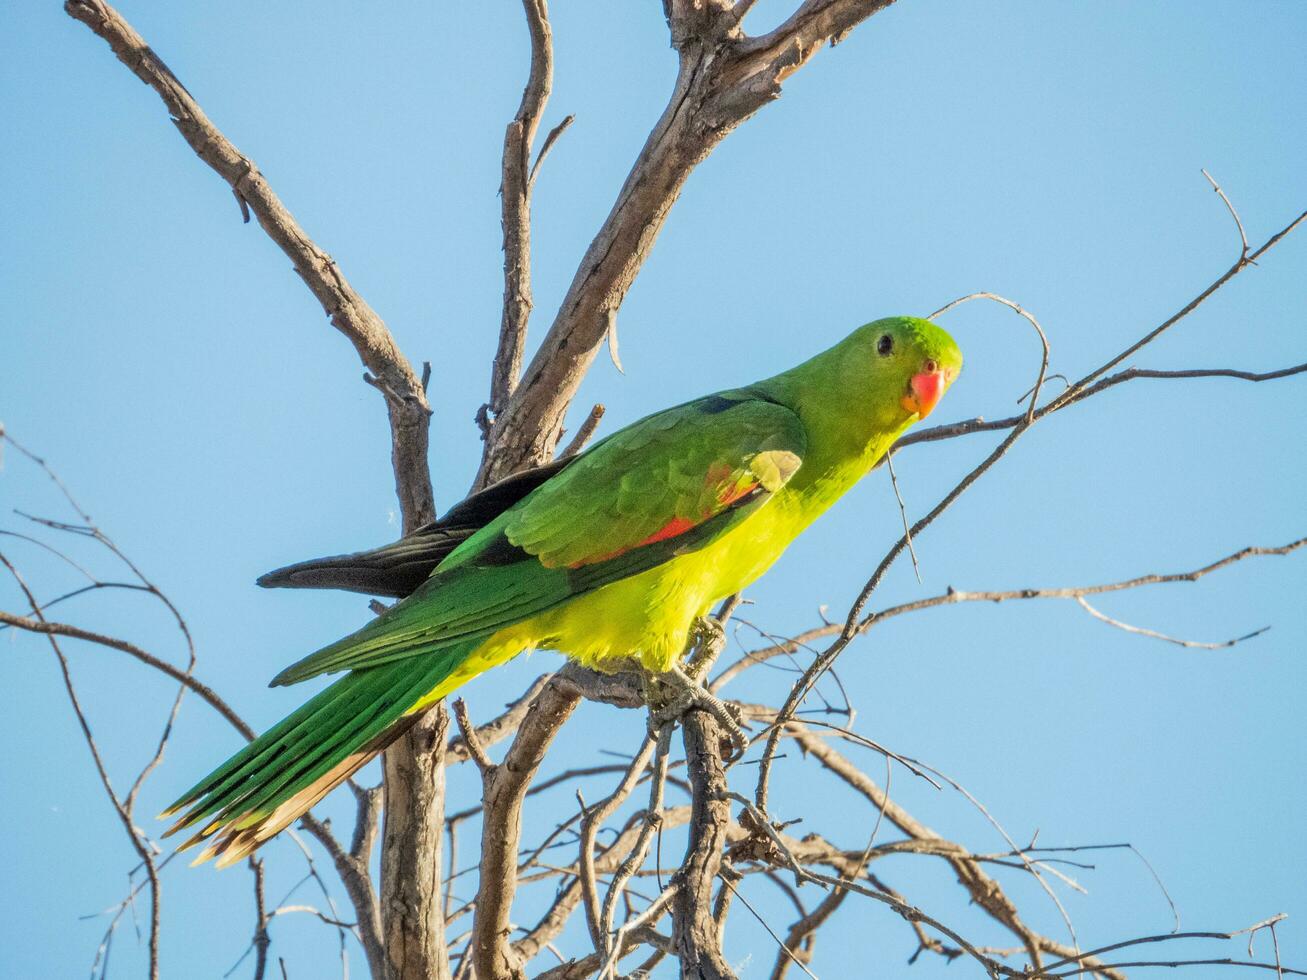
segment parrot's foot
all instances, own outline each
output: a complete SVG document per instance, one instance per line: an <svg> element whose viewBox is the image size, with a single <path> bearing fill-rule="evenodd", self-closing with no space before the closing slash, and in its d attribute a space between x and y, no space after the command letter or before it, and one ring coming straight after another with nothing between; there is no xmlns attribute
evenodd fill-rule
<svg viewBox="0 0 1307 980"><path fill-rule="evenodd" d="M655 732L669 721L677 720L690 710L701 709L711 714L722 728L735 750L736 757L742 756L749 744L748 736L742 725L738 709L720 699L678 666L673 666L671 670L654 676L650 679L671 697L660 698L655 695L651 700L650 725Z"/></svg>
<svg viewBox="0 0 1307 980"><path fill-rule="evenodd" d="M708 664L714 661L724 648L726 641L726 631L724 625L715 618L704 616L695 620L690 632L692 651L687 666L689 676L698 677Z"/></svg>

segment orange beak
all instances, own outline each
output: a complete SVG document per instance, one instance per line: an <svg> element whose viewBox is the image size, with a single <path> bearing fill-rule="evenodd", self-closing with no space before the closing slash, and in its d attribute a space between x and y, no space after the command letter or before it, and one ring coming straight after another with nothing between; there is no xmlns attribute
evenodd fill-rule
<svg viewBox="0 0 1307 980"><path fill-rule="evenodd" d="M935 366L934 361L928 361L923 371L913 376L908 384L908 392L901 398L901 405L907 412L917 414L920 419L925 419L933 410L939 401L948 385L948 379L944 370Z"/></svg>

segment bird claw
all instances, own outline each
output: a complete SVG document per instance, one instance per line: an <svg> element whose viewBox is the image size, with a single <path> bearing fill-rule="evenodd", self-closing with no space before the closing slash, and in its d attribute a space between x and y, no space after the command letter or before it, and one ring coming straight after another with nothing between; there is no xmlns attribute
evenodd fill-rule
<svg viewBox="0 0 1307 980"><path fill-rule="evenodd" d="M696 619L692 627L693 636L703 648L709 647L718 648L725 638L726 634L724 625L715 618L708 616L704 616Z"/></svg>
<svg viewBox="0 0 1307 980"><path fill-rule="evenodd" d="M677 667L656 677L656 681L673 692L671 698L657 708L650 708L650 728L655 733L668 722L678 720L688 711L698 709L706 711L718 722L732 746L736 757L742 756L750 743L745 729L742 725L738 707L728 704L713 694L702 684Z"/></svg>

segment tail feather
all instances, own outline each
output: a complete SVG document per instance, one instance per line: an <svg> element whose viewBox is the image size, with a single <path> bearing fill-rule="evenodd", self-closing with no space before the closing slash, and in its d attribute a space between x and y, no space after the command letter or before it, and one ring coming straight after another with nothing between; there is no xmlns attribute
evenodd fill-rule
<svg viewBox="0 0 1307 980"><path fill-rule="evenodd" d="M167 833L188 829L196 831L178 850L211 839L195 863L217 856L220 868L241 859L290 824L404 732L418 717L410 712L459 667L480 642L473 640L394 663L346 674L244 748L185 793L163 816L189 808Z"/></svg>
<svg viewBox="0 0 1307 980"><path fill-rule="evenodd" d="M266 588L292 588L335 589L401 598L416 590L444 558L477 529L472 527L429 525L398 541L372 550L304 561L269 572L258 579L257 584Z"/></svg>
<svg viewBox="0 0 1307 980"><path fill-rule="evenodd" d="M519 472L487 487L457 504L438 520L418 528L397 542L367 551L301 562L271 572L258 579L258 585L270 588L328 588L403 598L415 591L442 560L470 536L573 462L576 457L566 457L548 464Z"/></svg>
<svg viewBox="0 0 1307 980"><path fill-rule="evenodd" d="M288 793L292 794L315 782L324 768L331 768L360 744L386 729L396 718L409 708L415 699L410 690L414 685L411 679L401 678L372 703L360 706L361 710L342 727L332 732L330 738L314 742L311 733L305 733L298 741L308 745L288 748L284 754L288 761L278 768L268 767L257 775L257 784L235 804L246 814L260 814L266 806L274 806L284 801Z"/></svg>
<svg viewBox="0 0 1307 980"><path fill-rule="evenodd" d="M169 817L203 797L206 804L203 809L197 808L166 833L171 834L191 824L201 816L215 811L237 794L247 776L262 770L267 774L269 767L289 760L305 739L322 742L324 733L333 732L335 719L347 720L358 705L375 702L377 684L365 681L380 681L380 676L356 675L343 679L312 698L266 732L248 744L185 793L160 816Z"/></svg>

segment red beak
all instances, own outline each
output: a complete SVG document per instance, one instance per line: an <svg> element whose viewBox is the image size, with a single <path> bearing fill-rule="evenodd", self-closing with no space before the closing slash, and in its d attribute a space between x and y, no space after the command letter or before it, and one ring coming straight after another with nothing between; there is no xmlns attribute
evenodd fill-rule
<svg viewBox="0 0 1307 980"><path fill-rule="evenodd" d="M909 382L908 391L901 399L901 405L908 412L917 414L921 420L925 418L933 411L947 386L945 371L935 367L932 361L926 366L930 369L914 375Z"/></svg>

